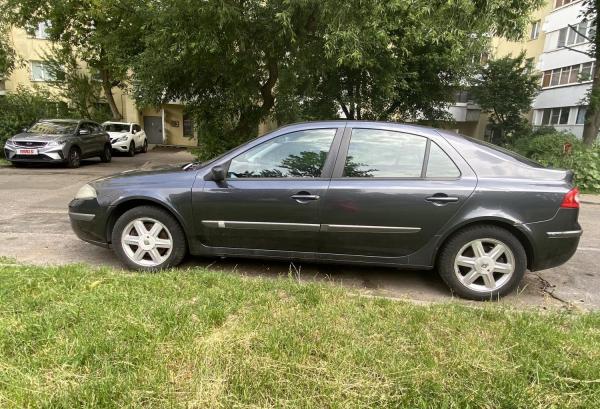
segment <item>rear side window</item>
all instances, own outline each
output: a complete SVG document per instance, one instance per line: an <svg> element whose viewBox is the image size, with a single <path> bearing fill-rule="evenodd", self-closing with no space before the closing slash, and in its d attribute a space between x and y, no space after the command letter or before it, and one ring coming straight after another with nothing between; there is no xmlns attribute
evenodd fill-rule
<svg viewBox="0 0 600 409"><path fill-rule="evenodd" d="M420 178L426 149L427 139L420 136L398 132L372 129L353 129L344 169L344 177L358 177L373 178L377 177L404 178Z"/></svg>
<svg viewBox="0 0 600 409"><path fill-rule="evenodd" d="M426 178L456 178L460 176L460 172L454 163L442 149L435 143L431 142L426 174Z"/></svg>

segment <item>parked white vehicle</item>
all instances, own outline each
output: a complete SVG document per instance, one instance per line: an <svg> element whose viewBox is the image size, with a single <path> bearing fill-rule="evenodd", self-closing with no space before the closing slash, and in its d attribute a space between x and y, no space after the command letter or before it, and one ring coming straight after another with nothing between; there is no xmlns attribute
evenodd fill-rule
<svg viewBox="0 0 600 409"><path fill-rule="evenodd" d="M145 133L138 124L125 122L109 122L111 121L102 123L103 128L110 135L110 142L114 151L126 153L130 156L134 156L137 151L145 153L147 152L148 146L147 138Z"/></svg>

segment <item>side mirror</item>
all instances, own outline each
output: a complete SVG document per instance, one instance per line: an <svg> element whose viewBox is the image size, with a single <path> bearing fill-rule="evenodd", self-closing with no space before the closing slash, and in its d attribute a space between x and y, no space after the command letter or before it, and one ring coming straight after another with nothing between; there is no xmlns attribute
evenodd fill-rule
<svg viewBox="0 0 600 409"><path fill-rule="evenodd" d="M89 135L90 133L90 131L86 129L80 129L78 133L80 135Z"/></svg>
<svg viewBox="0 0 600 409"><path fill-rule="evenodd" d="M225 181L226 177L225 168L221 165L217 165L212 168L211 172L212 176L212 180L216 182L221 182Z"/></svg>
<svg viewBox="0 0 600 409"><path fill-rule="evenodd" d="M24 127L23 129L22 127L22 132L25 133L29 132L28 131L28 128Z"/></svg>
<svg viewBox="0 0 600 409"><path fill-rule="evenodd" d="M135 134L136 133L135 129L132 129L131 132L131 134Z"/></svg>

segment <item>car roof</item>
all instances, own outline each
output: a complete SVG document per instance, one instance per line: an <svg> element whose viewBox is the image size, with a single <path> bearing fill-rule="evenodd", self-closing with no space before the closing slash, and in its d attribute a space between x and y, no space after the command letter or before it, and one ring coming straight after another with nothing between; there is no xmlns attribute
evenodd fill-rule
<svg viewBox="0 0 600 409"><path fill-rule="evenodd" d="M111 121L106 121L102 123L102 125L109 124L129 125L136 124L135 122L129 122Z"/></svg>

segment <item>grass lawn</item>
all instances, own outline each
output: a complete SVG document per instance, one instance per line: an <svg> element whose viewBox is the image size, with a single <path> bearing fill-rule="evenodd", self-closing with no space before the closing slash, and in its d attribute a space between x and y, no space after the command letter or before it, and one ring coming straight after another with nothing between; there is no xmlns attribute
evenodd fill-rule
<svg viewBox="0 0 600 409"><path fill-rule="evenodd" d="M0 158L0 166L6 166L10 165L10 162L3 158Z"/></svg>
<svg viewBox="0 0 600 409"><path fill-rule="evenodd" d="M540 407L600 407L600 313L518 311L487 303L472 307L450 303L427 306L358 296L331 284L302 284L290 279L247 279L233 274L209 272L200 269L156 274L137 274L79 266L48 268L0 264L0 408L133 407L137 408L274 407L322 408L379 407L459 408Z"/></svg>

